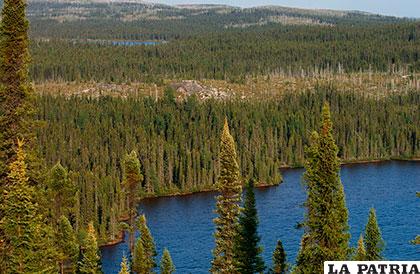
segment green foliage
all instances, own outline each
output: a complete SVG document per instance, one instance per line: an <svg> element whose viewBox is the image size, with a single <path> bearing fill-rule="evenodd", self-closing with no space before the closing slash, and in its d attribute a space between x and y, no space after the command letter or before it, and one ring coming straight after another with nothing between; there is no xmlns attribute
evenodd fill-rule
<svg viewBox="0 0 420 274"><path fill-rule="evenodd" d="M262 247L259 246L260 238L258 234L258 225L259 223L254 191L254 180L251 179L246 188L246 194L244 203L244 207L239 218L239 224L236 243L235 241L235 253L238 272L244 274L262 273L265 269L263 258L261 257Z"/></svg>
<svg viewBox="0 0 420 274"><path fill-rule="evenodd" d="M124 256L121 263L121 268L118 274L130 274L130 271L129 266L127 262L127 258Z"/></svg>
<svg viewBox="0 0 420 274"><path fill-rule="evenodd" d="M366 260L371 261L379 261L383 259L382 253L385 244L382 238L380 229L377 222L375 209L371 207L369 214L368 222L367 222L365 230L365 242L366 256Z"/></svg>
<svg viewBox="0 0 420 274"><path fill-rule="evenodd" d="M343 260L347 259L350 251L348 243L350 236L348 230L348 212L345 204L344 191L339 175L340 162L337 156L338 148L335 143L332 132L332 124L330 116L330 112L328 104L324 104L322 111L322 123L319 134L315 132L312 135L311 145L307 150L307 157L305 165L306 172L304 176L307 187L308 195L305 205L307 209L305 221L305 245L301 247L297 268L298 273L321 273L323 268L323 262L329 260Z"/></svg>
<svg viewBox="0 0 420 274"><path fill-rule="evenodd" d="M417 140L418 130L414 125L420 124L418 109L420 95L419 91L410 91L405 94L390 94L386 97L376 98L348 91L340 92L336 88L321 85L310 91L282 95L281 100L230 100L221 102L213 100L203 102L191 100L173 103L152 98L137 97L119 98L102 97L97 99L82 97L43 96L39 98L39 118L45 120L46 128L37 132L41 153L45 156L47 164L51 166L60 161L68 170L77 171L70 177L79 190L75 213L79 215L79 224L74 228L87 226L88 222L93 220L98 230L98 240L101 244L108 239L115 239L117 232L110 230L121 216L128 217L127 202L121 182L124 169L120 162L131 149L139 152L144 179L143 185L156 195L172 193L192 192L216 188L216 179L220 169L213 154L220 149L221 127L214 126L223 122L224 116L234 117L230 130L237 143L237 153L240 172L244 179L256 178L259 183L276 184L280 182L281 175L278 167L283 165L302 166L304 156L304 144L308 143L308 132L320 126L319 116L323 100L329 98L333 117L336 143L340 149L339 153L343 161L416 157L420 156L420 144ZM72 140L71 149L64 140ZM358 109L358 115L354 115L354 109Z"/></svg>
<svg viewBox="0 0 420 274"><path fill-rule="evenodd" d="M14 144L17 138L25 139L25 149L28 156L27 161L30 169L27 172L32 172L32 164L34 140L33 103L33 91L28 80L28 64L29 60L28 45L28 22L25 15L26 2L22 0L17 1L13 0L7 0L3 2L3 8L1 14L0 39L0 126L1 130L0 139L0 178L2 185L7 182L8 165L15 160L15 154L13 150Z"/></svg>
<svg viewBox="0 0 420 274"><path fill-rule="evenodd" d="M34 200L35 192L35 188L29 185L29 179L27 172L26 155L23 148L24 145L22 141L18 141L17 151L15 160L9 166L8 184L4 191L4 201L1 205L2 214L0 222L0 228L3 233L2 238L2 247L5 253L6 258L2 258L4 264L0 272L5 273L57 273L57 252L54 246L52 229L45 222L45 218L39 213L40 209Z"/></svg>
<svg viewBox="0 0 420 274"><path fill-rule="evenodd" d="M55 238L59 254L61 273L64 273L64 269L68 269L70 272L74 273L77 268L77 261L79 253L79 246L77 240L76 235L70 222L66 216L61 216L58 222L58 226Z"/></svg>
<svg viewBox="0 0 420 274"><path fill-rule="evenodd" d="M147 274L154 273L154 269L157 265L155 259L157 254L155 246L154 240L147 225L145 215L141 215L138 219L137 226L140 233L140 237L138 238L135 246L133 259L132 268L137 274Z"/></svg>
<svg viewBox="0 0 420 274"><path fill-rule="evenodd" d="M356 253L353 259L356 261L365 261L366 259L366 251L364 242L363 235L360 235L358 242Z"/></svg>
<svg viewBox="0 0 420 274"><path fill-rule="evenodd" d="M139 190L141 186L143 180L143 176L140 169L141 167L140 162L135 151L130 152L132 153L126 155L123 162L124 170L124 179L123 183L128 201L129 225L130 226L129 233L130 231L129 240L129 247L132 255L134 251L134 232L135 230L134 225L135 217L137 213L136 203L137 203L139 196Z"/></svg>
<svg viewBox="0 0 420 274"><path fill-rule="evenodd" d="M173 264L172 259L168 250L165 247L162 257L160 267L161 274L171 274L175 272L175 267Z"/></svg>
<svg viewBox="0 0 420 274"><path fill-rule="evenodd" d="M238 219L240 212L240 205L242 189L240 178L239 168L234 140L229 131L227 119L225 118L221 139L219 158L220 168L220 174L218 178L217 187L220 194L217 198L216 208L215 212L219 215L214 220L216 227L216 231L214 235L215 239L215 247L213 251L213 255L212 266L210 270L211 273L237 273L234 250L234 243L237 235L238 225Z"/></svg>
<svg viewBox="0 0 420 274"><path fill-rule="evenodd" d="M50 178L48 182L49 192L50 197L51 195L51 203L53 206L53 216L54 222L58 222L60 217L64 215L65 217L70 218L74 210L75 196L77 189L73 181L69 178L67 170L59 163L58 163L52 167L50 173Z"/></svg>
<svg viewBox="0 0 420 274"><path fill-rule="evenodd" d="M271 273L279 274L283 274L287 273L288 269L287 261L286 257L286 253L280 240L278 240L276 247L273 253L272 259L273 261L273 266L271 270L270 268Z"/></svg>
<svg viewBox="0 0 420 274"><path fill-rule="evenodd" d="M197 25L195 20L188 26L189 30L175 34L169 42L154 46L115 46L103 44L87 43L53 39L47 42L40 42L32 47L32 53L35 61L30 70L33 79L39 81L51 80L112 82L155 81L162 79L219 79L238 81L249 75L266 75L272 73L287 73L300 75L303 69L305 74L314 74L326 72L344 72L375 71L386 72L403 69L410 67L416 71L420 69L420 63L416 54L420 49L419 39L410 41L410 36L417 23L354 25L328 27L324 26L279 26L275 24L245 28L218 29L201 33L191 33L191 27ZM142 35L138 33L140 28L131 27L134 33L125 38L151 39L149 37L169 36L156 34ZM169 20L172 28L180 26L172 24L189 20ZM87 28L85 22L74 29ZM108 33L101 29L97 34ZM67 23L67 28L71 28L71 23ZM102 56L102 58L91 58L94 56ZM49 23L53 25L64 25Z"/></svg>
<svg viewBox="0 0 420 274"><path fill-rule="evenodd" d="M90 222L87 229L87 235L82 245L82 256L79 262L79 266L78 271L79 273L90 274L98 274L102 273L101 268L100 262L100 258L98 246L96 238L96 234L93 222Z"/></svg>

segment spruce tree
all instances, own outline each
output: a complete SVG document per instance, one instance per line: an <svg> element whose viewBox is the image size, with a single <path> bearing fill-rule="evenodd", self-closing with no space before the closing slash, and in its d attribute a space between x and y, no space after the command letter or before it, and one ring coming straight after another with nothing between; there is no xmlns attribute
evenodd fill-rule
<svg viewBox="0 0 420 274"><path fill-rule="evenodd" d="M216 231L214 235L215 239L215 247L213 251L213 255L212 266L210 270L211 273L228 273L230 274L237 273L234 259L234 243L237 233L238 223L238 219L240 212L240 202L242 189L240 179L239 168L234 140L229 131L227 119L225 120L223 131L221 136L220 153L219 157L220 165L220 173L217 184L217 187L220 194L217 198L216 209L218 216L214 221L216 227Z"/></svg>
<svg viewBox="0 0 420 274"><path fill-rule="evenodd" d="M137 212L136 208L136 204L138 200L140 188L143 181L143 176L140 169L141 165L136 152L132 151L131 153L125 156L123 164L124 168L124 182L123 182L127 197L128 201L129 225L129 242L130 254L133 254L134 250L135 234L134 236L135 229L134 225Z"/></svg>
<svg viewBox="0 0 420 274"><path fill-rule="evenodd" d="M87 235L84 241L82 247L82 254L81 259L79 262L79 273L94 274L102 273L100 263L100 259L98 246L97 242L95 229L92 221L88 224Z"/></svg>
<svg viewBox="0 0 420 274"><path fill-rule="evenodd" d="M353 259L356 261L362 261L366 260L366 253L365 246L364 242L363 235L360 235L358 242L357 249L355 255Z"/></svg>
<svg viewBox="0 0 420 274"><path fill-rule="evenodd" d="M33 119L34 109L33 104L34 92L28 80L28 65L29 61L28 40L28 32L29 24L25 14L26 8L26 1L22 0L4 0L1 15L0 38L0 126L1 130L0 139L0 187L7 182L8 165L15 160L14 145L17 138L25 140L25 150L28 155L27 163L29 168L28 175L32 179L31 175L33 163L34 149L33 151L35 135Z"/></svg>
<svg viewBox="0 0 420 274"><path fill-rule="evenodd" d="M145 215L141 215L138 219L138 228L140 233L140 237L137 240L134 252L132 268L137 274L143 274L154 273L153 269L157 266L155 258L157 254L155 246L154 240L147 225Z"/></svg>
<svg viewBox="0 0 420 274"><path fill-rule="evenodd" d="M129 266L127 262L127 258L124 256L121 263L121 268L118 274L130 274Z"/></svg>
<svg viewBox="0 0 420 274"><path fill-rule="evenodd" d="M35 191L33 186L29 185L29 178L27 174L26 155L23 148L23 142L18 140L17 151L15 161L9 165L8 184L4 191L4 201L1 205L1 209L3 214L0 223L0 228L4 233L1 244L6 256L3 260L0 271L2 273L57 273L57 251L54 247L54 237L52 228L46 225L44 216L40 215L40 210L37 203L34 201Z"/></svg>
<svg viewBox="0 0 420 274"><path fill-rule="evenodd" d="M284 274L288 271L287 266L286 253L280 240L278 240L276 247L273 253L272 259L273 261L273 266L271 270L272 273L279 274Z"/></svg>
<svg viewBox="0 0 420 274"><path fill-rule="evenodd" d="M50 176L48 184L50 194L53 206L53 216L54 222L58 222L62 215L69 218L73 210L75 202L75 196L77 189L74 183L69 178L67 170L59 163L58 163L52 167L50 172Z"/></svg>
<svg viewBox="0 0 420 274"><path fill-rule="evenodd" d="M59 260L60 269L60 273L64 273L67 268L70 272L74 272L76 270L78 254L79 254L79 244L78 246L76 235L70 222L65 215L60 217L56 234L56 244L58 249L60 262Z"/></svg>
<svg viewBox="0 0 420 274"><path fill-rule="evenodd" d="M382 254L384 247L384 242L382 238L380 229L377 222L375 210L371 207L368 220L365 230L365 240L366 256L366 260L371 261L378 261L383 259Z"/></svg>
<svg viewBox="0 0 420 274"><path fill-rule="evenodd" d="M235 253L237 265L237 270L239 273L246 274L261 273L265 270L264 262L261 256L262 248L259 244L260 240L258 233L258 225L259 221L256 206L254 190L254 180L251 180L246 187L246 194L244 204L244 208L239 218L239 223L237 239L235 246Z"/></svg>
<svg viewBox="0 0 420 274"><path fill-rule="evenodd" d="M306 183L308 196L305 205L307 209L305 221L305 242L302 246L298 255L298 259L296 271L299 273L321 273L323 268L323 262L329 260L344 260L348 258L349 252L348 212L346 207L343 186L339 177L340 161L337 156L338 150L333 137L331 117L328 104L324 104L322 111L322 123L319 134L315 132L311 135L311 145L306 149L305 172L304 178Z"/></svg>
<svg viewBox="0 0 420 274"><path fill-rule="evenodd" d="M163 252L163 255L161 261L160 268L161 274L171 274L175 272L175 267L173 264L172 259L168 250L165 248Z"/></svg>

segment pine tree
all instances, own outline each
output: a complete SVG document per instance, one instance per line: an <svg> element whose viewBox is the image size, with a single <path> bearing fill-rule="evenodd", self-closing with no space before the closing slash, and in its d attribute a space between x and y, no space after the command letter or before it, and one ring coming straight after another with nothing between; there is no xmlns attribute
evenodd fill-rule
<svg viewBox="0 0 420 274"><path fill-rule="evenodd" d="M127 262L127 258L124 256L121 263L121 268L118 274L130 274L129 266Z"/></svg>
<svg viewBox="0 0 420 274"><path fill-rule="evenodd" d="M131 153L125 156L123 166L124 164L124 185L128 200L129 224L129 229L130 233L129 238L129 245L131 255L134 251L135 237L134 233L135 229L134 225L135 219L137 212L136 208L136 204L138 200L139 193L141 185L143 181L143 176L140 169L141 165L136 152L132 151Z"/></svg>
<svg viewBox="0 0 420 274"><path fill-rule="evenodd" d="M154 273L153 270L157 265L155 259L157 254L155 246L154 240L147 225L145 215L141 215L138 219L138 228L140 232L140 236L137 240L134 252L132 268L137 274L143 274Z"/></svg>
<svg viewBox="0 0 420 274"><path fill-rule="evenodd" d="M305 224L305 243L301 248L299 253L296 271L299 273L321 273L323 268L323 262L329 260L343 260L347 259L350 251L348 243L349 239L348 224L348 212L346 207L343 186L339 176L340 162L337 156L338 150L333 137L332 130L332 125L329 108L328 104L324 104L322 111L322 125L319 134L313 133L311 137L311 143L310 147L306 149L305 173L304 177L307 185L308 197L305 205L307 209Z"/></svg>
<svg viewBox="0 0 420 274"><path fill-rule="evenodd" d="M160 266L161 274L171 274L175 272L175 267L173 264L172 259L168 250L165 248L163 252L163 256L162 257Z"/></svg>
<svg viewBox="0 0 420 274"><path fill-rule="evenodd" d="M380 229L377 222L375 210L371 207L368 220L365 230L365 240L366 256L366 260L371 261L378 261L383 259L382 254L384 247L384 242L382 238Z"/></svg>
<svg viewBox="0 0 420 274"><path fill-rule="evenodd" d="M60 261L59 263L60 267L60 273L64 273L66 269L70 269L71 272L74 272L76 268L76 265L79 252L79 244L78 246L76 235L69 221L66 216L61 216L58 223L58 228L56 234L56 244L58 248L59 255Z"/></svg>
<svg viewBox="0 0 420 274"><path fill-rule="evenodd" d="M239 218L239 223L237 240L235 244L235 253L237 265L237 270L239 273L246 274L261 273L265 270L264 262L261 256L262 248L259 246L260 238L258 234L258 216L255 199L254 189L254 180L251 180L246 188L246 193L244 205L244 208Z"/></svg>
<svg viewBox="0 0 420 274"><path fill-rule="evenodd" d="M217 184L220 195L217 197L216 212L218 216L214 221L216 226L215 239L215 248L213 251L213 257L212 266L210 270L211 273L228 273L230 274L237 273L234 258L234 242L237 234L238 220L240 212L240 202L242 189L240 179L239 168L234 140L229 131L227 120L226 118L221 138L219 161L220 161L220 173Z"/></svg>
<svg viewBox="0 0 420 274"><path fill-rule="evenodd" d="M82 256L79 262L79 273L93 274L102 273L100 265L100 259L98 246L97 242L95 229L93 223L94 222L90 222L88 226L86 239L85 237L82 248Z"/></svg>
<svg viewBox="0 0 420 274"><path fill-rule="evenodd" d="M279 274L284 274L288 271L287 266L286 253L280 240L278 240L275 250L274 250L272 258L273 262L273 267L271 271L272 273Z"/></svg>
<svg viewBox="0 0 420 274"><path fill-rule="evenodd" d="M366 253L365 246L364 242L363 235L360 235L358 242L358 244L355 256L354 255L354 260L357 261L362 261L366 260Z"/></svg>
<svg viewBox="0 0 420 274"><path fill-rule="evenodd" d="M3 258L1 273L55 273L57 270L57 250L54 248L52 228L46 225L43 216L40 215L38 204L34 201L35 191L33 187L29 185L29 179L27 174L26 155L23 149L23 142L18 140L17 153L16 160L9 165L10 172L8 176L9 183L4 191L4 203L0 204L3 215L0 221L0 227L4 234L2 238L2 247L7 257Z"/></svg>

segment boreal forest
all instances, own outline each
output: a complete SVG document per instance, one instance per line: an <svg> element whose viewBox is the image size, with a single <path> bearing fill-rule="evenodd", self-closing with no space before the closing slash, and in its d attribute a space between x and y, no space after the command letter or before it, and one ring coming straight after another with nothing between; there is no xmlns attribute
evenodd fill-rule
<svg viewBox="0 0 420 274"><path fill-rule="evenodd" d="M356 11L312 10L272 6L245 8L217 5L193 5L173 6L132 1L92 1L4 0L2 4L0 39L0 189L2 193L0 212L0 273L102 273L99 247L119 243L128 235L129 251L124 258L115 258L121 265L120 273L173 273L177 270L169 254L177 251L164 249L159 263L152 234L147 225L147 216L138 214L136 207L142 199L210 191L217 191L213 258L209 272L217 273L321 273L324 260L383 260L383 242L375 210L371 209L357 247L349 246L348 211L340 178L340 164L392 160L419 160L420 153L420 20L378 15ZM275 186L283 183L282 169L305 168L303 179L307 195L304 205L306 213L299 225L304 231L296 262L287 262L281 238L277 243L272 259L272 266L262 260L257 230L258 219L253 188ZM319 227L332 227L327 233ZM411 244L418 244L418 235Z"/></svg>

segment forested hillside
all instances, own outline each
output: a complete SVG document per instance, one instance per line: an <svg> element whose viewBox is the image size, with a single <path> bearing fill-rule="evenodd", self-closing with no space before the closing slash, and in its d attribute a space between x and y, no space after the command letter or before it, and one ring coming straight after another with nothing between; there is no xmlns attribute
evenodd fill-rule
<svg viewBox="0 0 420 274"><path fill-rule="evenodd" d="M48 2L29 2L29 18L31 22L31 52L33 59L30 74L34 81L101 81L122 82L139 81L158 82L166 78L213 79L224 79L232 81L242 81L245 76L272 73L300 74L303 70L308 73L370 71L393 72L398 71L411 72L419 69L420 31L419 23L413 20L382 16L358 12L343 12L324 10L315 11L277 7L265 7L246 9L223 6L186 6L178 7L132 3ZM115 45L112 41L154 41L154 45Z"/></svg>
<svg viewBox="0 0 420 274"><path fill-rule="evenodd" d="M345 161L420 157L419 126L420 93L416 91L392 95L381 99L377 99L350 92L343 93L323 85L314 90L296 94L287 94L275 100L253 101L241 101L237 100L221 101L210 100L203 103L192 97L182 102L175 101L173 92L167 91L165 97L157 102L151 97L121 98L101 97L97 99L82 97L67 98L50 96L43 96L39 98L40 119L46 121L46 126L37 133L42 155L50 166L58 162L73 172L73 178L79 187L80 223L86 224L92 219L99 228L101 240L105 240L110 228L117 229L110 223L123 213L124 206L119 187L122 176L121 160L127 152L134 150L138 152L144 176L143 188L147 195L157 195L213 189L219 172L216 158L219 145L220 125L226 115L231 122L231 131L237 143L239 163L244 180L252 178L263 184L276 184L281 181L280 166L302 166L304 157L304 147L307 143L311 129L318 127L320 109L324 100L328 100L331 104L335 125L336 140L340 149L339 156Z"/></svg>

